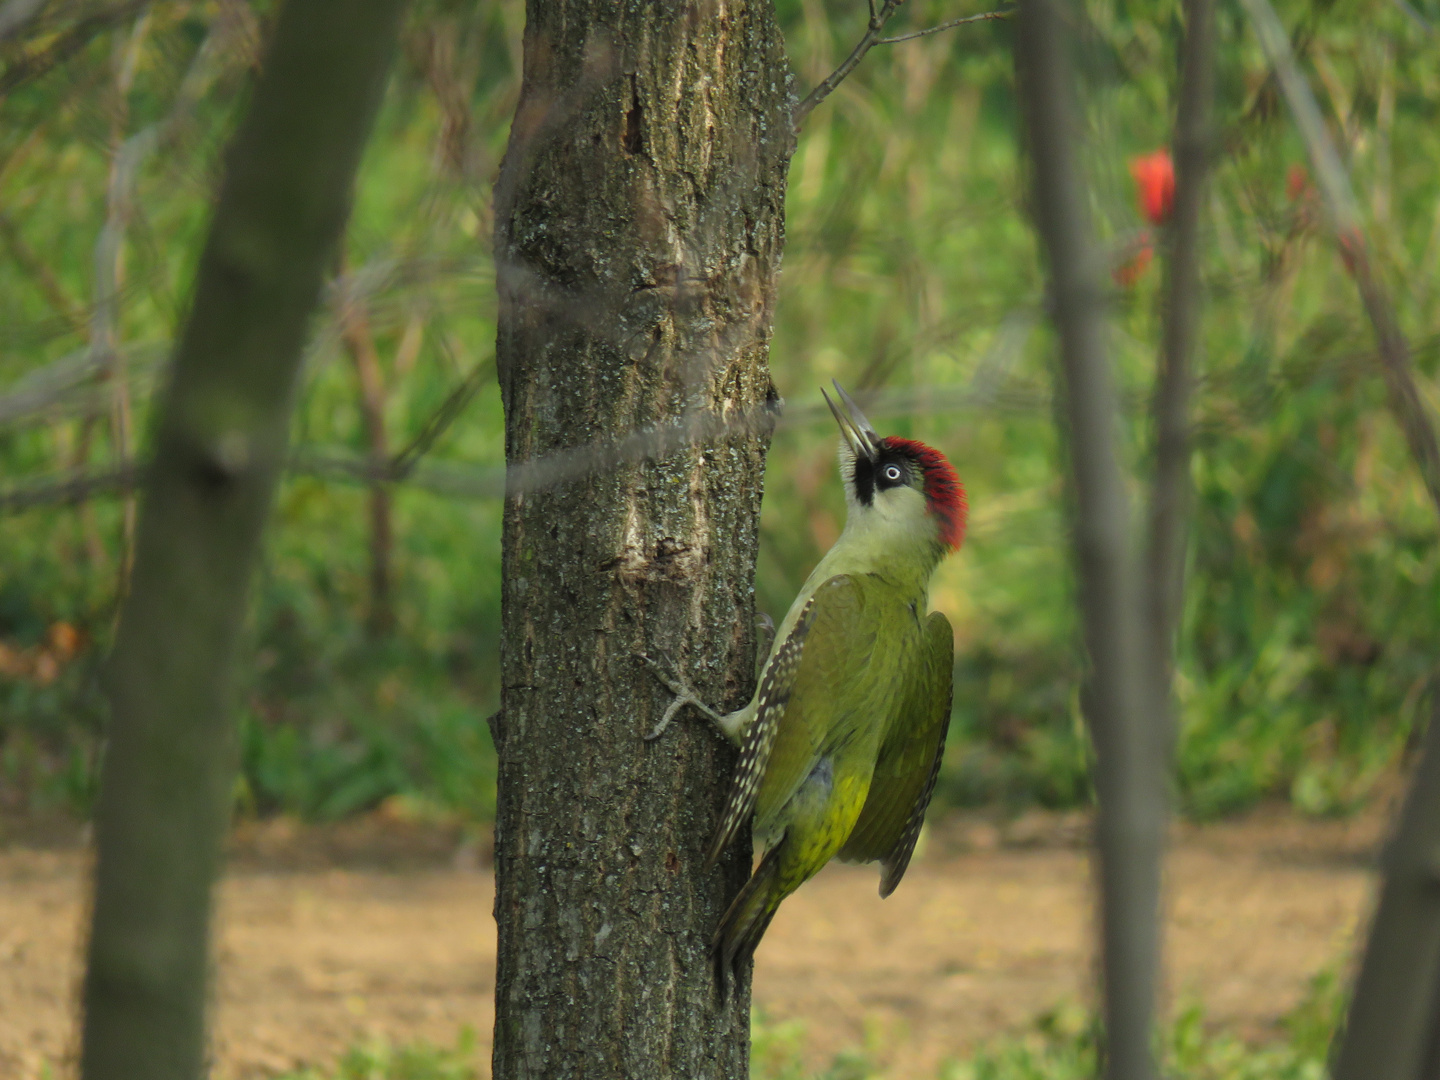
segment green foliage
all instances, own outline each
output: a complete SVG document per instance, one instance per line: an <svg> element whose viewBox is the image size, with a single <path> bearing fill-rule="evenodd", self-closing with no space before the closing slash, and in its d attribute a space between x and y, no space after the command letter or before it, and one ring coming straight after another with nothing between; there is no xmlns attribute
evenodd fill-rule
<svg viewBox="0 0 1440 1080"><path fill-rule="evenodd" d="M1324 1080L1332 1038L1343 1018L1346 1004L1337 972L1328 968L1314 979L1305 998L1284 1020L1281 1039L1252 1045L1209 1024L1200 1004L1181 1007L1161 1039L1164 1075L1171 1080ZM1070 1002L1043 1013L1028 1031L992 1040L964 1059L948 1063L938 1072L938 1080L1090 1080L1098 1075L1102 1032L1094 1013ZM798 1022L772 1023L757 1015L752 1024L752 1075L761 1080L867 1080L885 1075L883 1067L872 1063L877 1054L845 1053L818 1073L806 1068L803 1054L804 1026Z"/></svg>
<svg viewBox="0 0 1440 1080"><path fill-rule="evenodd" d="M875 1067L868 1052L852 1049L842 1050L834 1056L829 1065L817 1073L805 1066L803 1051L805 1027L801 1021L771 1021L758 1010L753 1010L751 1021L751 1075L758 1080L864 1080L875 1075Z"/></svg>
<svg viewBox="0 0 1440 1080"><path fill-rule="evenodd" d="M814 390L833 375L855 390L916 391L871 409L882 426L944 447L967 480L973 513L966 549L943 570L934 598L957 626L956 711L939 795L952 803L1077 805L1091 798L1058 446L1049 394L1052 341L1043 324L1042 273L1026 213L1007 23L992 21L876 50L805 123L789 180L787 253L771 349L776 384L792 405L770 453L757 598L776 619L843 521L830 422ZM1179 790L1189 813L1209 817L1278 795L1317 815L1350 811L1410 745L1440 642L1440 555L1434 519L1389 416L1354 287L1324 236L1299 145L1237 5L1222 5L1218 111L1224 143L1205 220L1206 313L1197 412L1196 502L1179 669ZM184 302L224 143L270 6L160 2L142 20L100 32L76 57L8 94L0 111L0 204L12 229L0 236L0 403L61 385L42 407L0 423L0 473L17 478L107 468L118 456L117 387L130 394L133 444ZM499 503L395 484L394 630L367 634L369 533L366 489L336 478L287 480L268 539L241 682L243 808L333 817L406 792L482 817L491 807L494 764L483 719L498 703ZM340 331L348 303L363 307L381 365L390 452L414 440L457 387L488 364L495 332L490 193L517 93L522 5L421 2L412 13L402 60L361 175L345 261L347 277L317 325L293 439L299 446L359 458L369 451L354 368ZM123 501L107 496L0 518L0 800L88 803L103 720L97 685L126 557ZM1428 394L1436 378L1440 175L1440 74L1435 41L1389 0L1279 5L1341 144ZM1166 143L1171 129L1179 3L1096 3L1082 41L1094 214L1118 265L1141 239L1127 159ZM125 364L106 373L92 351L96 256L116 146L159 122L166 136L135 174L115 332ZM1144 477L1161 278L1157 264L1112 295L1116 363L1129 406L1125 438L1136 476ZM783 0L780 11L801 88L824 77L860 36L864 4ZM504 457L499 393L490 377L426 457L462 479ZM955 16L943 0L909 0L891 26L897 34ZM84 646L46 675L51 635L64 623ZM116 75L125 56L135 60L129 87Z"/></svg>
<svg viewBox="0 0 1440 1080"><path fill-rule="evenodd" d="M333 513L334 496L316 483L295 483L285 495L280 518L300 525L274 542L260 579L248 668L252 673L241 713L242 808L261 813L283 811L326 820L373 806L394 793L418 794L472 818L487 821L494 807L495 759L485 718L494 710L495 596L494 561L472 551L472 533L492 528L490 507L462 505L457 515L432 496L415 493L396 501L401 534L413 538L397 564L408 571L397 605L400 622L394 632L377 639L367 636L357 616L365 605L355 573L338 574L323 549L279 541L312 537L324 526L304 519L311 512ZM353 545L364 548L358 511L347 525L329 529L331 535L354 529ZM434 622L420 622L423 612L431 612Z"/></svg>
<svg viewBox="0 0 1440 1080"><path fill-rule="evenodd" d="M424 1043L411 1044L397 1047L382 1041L357 1046L348 1051L332 1071L309 1068L285 1075L279 1080L478 1080L482 1075L478 1061L474 1031L466 1028L453 1048L437 1048Z"/></svg>
<svg viewBox="0 0 1440 1080"><path fill-rule="evenodd" d="M1172 1080L1324 1080L1332 1038L1347 1005L1335 970L1327 969L1313 979L1309 993L1283 1023L1283 1038L1256 1046L1213 1028L1198 1004L1181 1009L1164 1036L1165 1075ZM1071 1002L1040 1015L1029 1031L990 1041L968 1057L942 1065L935 1080L1092 1080L1096 1076L1100 1030L1092 1013ZM482 1074L474 1030L466 1027L452 1047L437 1047L424 1042L396 1045L380 1040L353 1046L331 1069L311 1067L285 1074L277 1080L477 1080ZM883 1039L864 1050L842 1050L817 1072L805 1063L805 1027L801 1021L771 1021L758 1011L752 1016L751 1075L757 1080L877 1080L886 1073L876 1059L883 1057Z"/></svg>
<svg viewBox="0 0 1440 1080"><path fill-rule="evenodd" d="M1180 1009L1162 1040L1164 1076L1177 1080L1324 1080L1331 1036L1340 1018L1339 999L1332 991L1333 975L1317 979L1317 986L1286 1022L1287 1038L1255 1046L1208 1024L1202 1007L1196 1003ZM995 1042L967 1061L953 1063L941 1071L941 1080L1088 1080L1098 1074L1100 1030L1092 1015L1074 1005L1059 1007L1038 1019L1032 1032Z"/></svg>

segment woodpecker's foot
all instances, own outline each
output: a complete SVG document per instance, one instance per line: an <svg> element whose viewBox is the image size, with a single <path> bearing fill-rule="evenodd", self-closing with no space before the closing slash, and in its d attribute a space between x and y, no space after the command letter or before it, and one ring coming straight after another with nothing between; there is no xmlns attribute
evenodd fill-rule
<svg viewBox="0 0 1440 1080"><path fill-rule="evenodd" d="M656 739L664 732L680 709L691 704L719 727L721 731L725 731L724 718L701 700L673 667L669 670L645 654L636 654L650 669L653 675L676 696L668 706L660 721L645 738L647 742Z"/></svg>

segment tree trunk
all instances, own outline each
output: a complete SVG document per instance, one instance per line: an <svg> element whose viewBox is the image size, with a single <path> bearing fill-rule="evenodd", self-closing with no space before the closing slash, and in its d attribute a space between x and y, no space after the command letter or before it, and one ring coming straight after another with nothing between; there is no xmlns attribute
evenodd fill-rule
<svg viewBox="0 0 1440 1080"><path fill-rule="evenodd" d="M356 371L360 407L371 464L378 470L389 466L390 454L385 419L385 389L382 365L374 342L364 301L356 298L347 302L343 320L342 336ZM369 604L366 616L366 631L373 639L384 638L394 627L394 612L391 595L393 538L390 486L384 479L376 478L369 486L370 556L369 581Z"/></svg>
<svg viewBox="0 0 1440 1080"><path fill-rule="evenodd" d="M1150 683L1148 710L1160 746L1159 761L1168 776L1172 770L1177 730L1173 692L1174 656L1184 597L1185 567L1192 498L1190 397L1201 329L1202 293L1200 238L1201 217L1214 138L1211 128L1215 43L1213 0L1184 0L1185 28L1180 89L1174 143L1178 176L1166 264L1163 340L1152 402L1154 460L1144 587L1146 663Z"/></svg>
<svg viewBox="0 0 1440 1080"><path fill-rule="evenodd" d="M1429 1080L1437 1075L1438 1003L1436 980L1440 973L1440 870L1437 860L1436 822L1440 822L1440 694L1433 689L1432 711L1419 761L1395 829L1384 850L1381 867L1384 875L1360 972L1357 977L1332 1075L1338 1080Z"/></svg>
<svg viewBox="0 0 1440 1080"><path fill-rule="evenodd" d="M1096 841L1100 887L1105 1036L1104 1076L1109 1080L1151 1080L1156 1074L1152 1055L1154 1002L1158 974L1159 894L1166 810L1159 740L1144 728L1146 691L1138 567L1131 555L1128 500L1119 452L1119 399L1109 356L1101 260L1091 229L1080 152L1080 111L1070 59L1067 20L1072 7L1066 0L1022 0L1015 38L1018 81L1030 153L1036 224L1049 267L1051 307L1060 348L1057 395L1070 461L1073 508L1072 537L1084 640L1090 667L1082 698L1095 749Z"/></svg>
<svg viewBox="0 0 1440 1080"><path fill-rule="evenodd" d="M111 717L98 811L94 913L85 986L82 1073L86 1080L194 1080L202 1074L210 895L233 791L230 680L251 569L282 465L305 329L348 213L353 179L383 88L397 33L400 0L288 0L280 10L266 62L227 158L227 171L198 271L195 296L160 409L154 462L147 472L131 593L124 604L106 678Z"/></svg>
<svg viewBox="0 0 1440 1080"><path fill-rule="evenodd" d="M748 698L754 673L753 578L766 439L742 423L708 443L656 452L646 463L606 466L540 488L514 467L554 452L613 442L641 427L707 412L738 420L774 398L767 365L770 318L783 240L783 196L791 143L789 71L769 0L703 0L690 6L603 0L529 0L522 93L496 192L496 251L500 306L497 358L512 476L504 524L502 710L493 725L500 764L496 835L498 955L494 1073L496 1078L732 1078L748 1072L748 974L722 1003L708 951L718 919L750 869L738 852L707 874L702 861L735 758L704 720L687 715L654 744L643 740L668 698L635 654L668 655L715 706L732 709Z"/></svg>

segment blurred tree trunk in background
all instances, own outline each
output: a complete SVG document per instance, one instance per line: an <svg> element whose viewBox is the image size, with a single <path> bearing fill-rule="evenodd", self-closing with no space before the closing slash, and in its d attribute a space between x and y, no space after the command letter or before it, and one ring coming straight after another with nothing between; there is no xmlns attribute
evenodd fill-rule
<svg viewBox="0 0 1440 1080"><path fill-rule="evenodd" d="M1436 836L1440 813L1440 688L1432 687L1431 717L1409 792L1381 858L1383 877L1366 947L1332 1069L1335 1080L1431 1080L1440 1075L1440 1023L1437 1018L1440 990L1440 892L1437 888Z"/></svg>
<svg viewBox="0 0 1440 1080"><path fill-rule="evenodd" d="M1104 1076L1109 1080L1148 1080L1157 1075L1152 1055L1154 1003L1158 975L1159 895L1166 812L1160 740L1146 726L1146 694L1158 680L1147 680L1141 620L1140 568L1131 553L1130 512L1118 447L1120 403L1111 362L1102 263L1092 229L1081 159L1082 113L1071 61L1071 5L1064 0L1023 0L1016 31L1016 67L1032 174L1034 214L1049 270L1049 301L1060 348L1057 380L1059 419L1068 452L1073 512L1071 526L1081 620L1089 670L1081 697L1095 750L1094 780L1098 803L1095 838L1099 877L1104 1008Z"/></svg>
<svg viewBox="0 0 1440 1080"><path fill-rule="evenodd" d="M1163 314L1163 337L1151 407L1154 444L1148 539L1146 550L1143 623L1149 686L1147 705L1151 727L1159 740L1158 763L1168 777L1173 769L1177 732L1173 687L1176 643L1184 601L1185 571L1192 507L1190 404L1202 321L1201 219L1214 140L1211 122L1211 101L1214 95L1215 32L1213 0L1184 0L1185 23L1174 147L1178 174L1173 215L1169 227Z"/></svg>
<svg viewBox="0 0 1440 1080"><path fill-rule="evenodd" d="M496 252L500 310L497 351L511 478L504 523L502 710L493 723L500 767L496 832L498 954L494 1077L739 1078L748 1071L748 973L722 1005L708 951L714 927L750 868L740 848L708 874L701 864L735 759L705 721L687 716L653 744L643 740L669 696L635 658L638 651L669 655L717 708L744 702L754 679L753 582L766 438L743 424L709 443L527 489L524 463L557 451L615 440L645 426L709 412L738 421L763 409L774 394L767 366L770 321L783 239L783 197L792 142L790 77L770 0L682 5L595 0L529 0L522 91L496 193Z"/></svg>
<svg viewBox="0 0 1440 1080"><path fill-rule="evenodd" d="M347 216L354 177L382 92L396 37L401 0L289 0L280 11L262 74L227 157L227 171L200 263L193 302L160 408L154 460L148 471L130 595L123 607L106 681L112 713L98 809L96 891L84 997L82 1068L85 1080L195 1080L203 1071L210 895L234 784L230 697L235 651L245 612L248 579L286 452L287 434L305 331Z"/></svg>
<svg viewBox="0 0 1440 1080"><path fill-rule="evenodd" d="M356 371L360 407L370 462L378 470L389 465L390 453L385 420L386 393L382 365L373 337L364 300L352 298L346 301L342 325L342 337ZM393 531L391 490L387 482L378 478L371 482L369 491L370 547L370 593L366 621L367 632L374 638L384 637L393 629L392 576Z"/></svg>

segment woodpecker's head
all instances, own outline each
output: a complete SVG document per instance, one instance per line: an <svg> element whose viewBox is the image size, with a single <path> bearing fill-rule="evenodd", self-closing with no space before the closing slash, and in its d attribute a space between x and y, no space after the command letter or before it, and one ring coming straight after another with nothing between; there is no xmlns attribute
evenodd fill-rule
<svg viewBox="0 0 1440 1080"><path fill-rule="evenodd" d="M849 395L832 379L841 405L824 395L841 431L839 455L848 508L847 528L879 529L931 539L945 554L959 549L964 536L968 510L965 490L953 467L942 453L919 442L895 436L879 437Z"/></svg>

